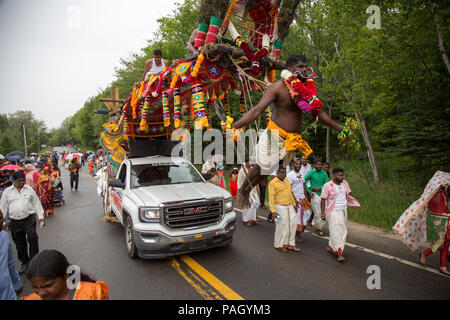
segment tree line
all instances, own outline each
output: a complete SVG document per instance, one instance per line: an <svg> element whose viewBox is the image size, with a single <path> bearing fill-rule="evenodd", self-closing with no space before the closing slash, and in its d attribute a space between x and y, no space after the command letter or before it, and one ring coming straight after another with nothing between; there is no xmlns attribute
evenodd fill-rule
<svg viewBox="0 0 450 320"><path fill-rule="evenodd" d="M302 134L308 141L315 153L330 161L351 158L369 162L375 182L381 180L377 168L377 159L387 154L410 159L407 170L419 171L424 168L448 170L450 143L449 117L450 113L450 68L446 51L450 29L448 4L443 1L396 0L382 1L306 0L300 2L294 22L286 39L281 58L285 60L292 53L302 53L306 55L317 76L318 95L324 105L324 110L340 123L344 123L347 116L356 119L360 124L350 145L343 147L338 145L337 134L328 130L309 115L305 115ZM172 14L158 20L159 28L147 45L139 52L120 59L120 66L115 71L115 79L109 88L102 90L94 97L89 98L79 111L65 120L59 128L46 133L49 145L72 143L91 148L97 147L103 123L107 121L107 115L93 115L93 110L104 108L99 99L109 97L112 85L119 89L121 99L126 99L134 84L142 76L146 60L152 57L153 49L162 49L164 58L170 61L189 56L186 44L198 20L198 1L187 0L177 5ZM379 28L368 28L368 21L372 15L367 8L374 5L379 8ZM233 116L239 118L239 97L235 96L231 100L235 110ZM219 127L219 119L213 119L215 127ZM261 95L254 94L254 105Z"/></svg>

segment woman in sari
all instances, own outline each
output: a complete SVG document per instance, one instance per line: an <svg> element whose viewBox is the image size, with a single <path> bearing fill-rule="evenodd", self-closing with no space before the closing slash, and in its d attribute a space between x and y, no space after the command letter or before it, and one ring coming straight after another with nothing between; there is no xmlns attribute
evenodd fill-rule
<svg viewBox="0 0 450 320"><path fill-rule="evenodd" d="M226 189L224 175L224 165L221 163L220 162L217 166L217 174L219 178L219 185L221 188Z"/></svg>
<svg viewBox="0 0 450 320"><path fill-rule="evenodd" d="M30 295L21 298L18 300L108 300L109 287L105 282L94 280L82 272L79 275L79 281L76 279L71 280L70 277L74 274L70 270L71 265L63 254L55 250L44 250L36 255L31 261L26 273L27 277L30 281L33 291Z"/></svg>
<svg viewBox="0 0 450 320"><path fill-rule="evenodd" d="M230 176L230 192L233 198L237 198L237 188L238 190L237 184L238 174L238 170L237 168L233 168L233 170Z"/></svg>
<svg viewBox="0 0 450 320"><path fill-rule="evenodd" d="M428 249L424 251L419 255L420 263L424 265L426 264L426 257L433 253L440 251L440 272L450 276L450 273L447 268L447 260L450 242L450 211L448 207L448 202L450 189L447 185L441 187L434 197L429 202L427 206L428 207L427 222L427 235L430 245Z"/></svg>
<svg viewBox="0 0 450 320"><path fill-rule="evenodd" d="M26 177L26 184L29 185L37 192L37 183L39 179L39 173L35 166L31 164L27 164L25 165Z"/></svg>
<svg viewBox="0 0 450 320"><path fill-rule="evenodd" d="M450 275L447 266L450 242L450 212L448 208L448 202L450 190L450 173L441 171L437 171L426 186L420 198L411 205L400 217L392 229L400 234L404 243L412 250L416 250L422 245L428 242L428 249L419 253L419 260L421 264L426 265L426 257L433 253L440 251L440 272L446 275Z"/></svg>
<svg viewBox="0 0 450 320"><path fill-rule="evenodd" d="M54 202L58 202L60 206L62 201L63 202L63 186L62 182L60 178L61 175L60 170L54 163L53 165L52 163L50 173L54 190L53 198Z"/></svg>
<svg viewBox="0 0 450 320"><path fill-rule="evenodd" d="M42 170L37 185L38 190L38 194L41 199L41 203L44 210L44 215L54 215L54 210L53 195L54 191L52 183L52 179L50 171L50 167L47 163Z"/></svg>

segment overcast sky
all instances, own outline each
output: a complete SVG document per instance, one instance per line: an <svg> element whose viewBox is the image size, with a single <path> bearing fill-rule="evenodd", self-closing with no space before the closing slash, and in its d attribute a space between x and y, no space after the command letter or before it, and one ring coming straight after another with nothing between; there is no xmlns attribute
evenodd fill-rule
<svg viewBox="0 0 450 320"><path fill-rule="evenodd" d="M119 59L138 52L153 35L157 28L157 19L172 13L176 3L184 0L166 0L162 1L152 0L0 0L0 113L12 113L18 110L31 110L37 119L43 120L49 129L58 127L65 118L72 115L81 108L88 98L97 95L99 88L106 88L114 79L114 68L120 66Z"/></svg>

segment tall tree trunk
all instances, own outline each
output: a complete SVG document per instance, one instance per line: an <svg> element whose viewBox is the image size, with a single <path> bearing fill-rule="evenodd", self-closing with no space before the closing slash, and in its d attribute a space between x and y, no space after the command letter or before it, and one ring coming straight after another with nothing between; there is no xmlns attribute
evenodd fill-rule
<svg viewBox="0 0 450 320"><path fill-rule="evenodd" d="M368 157L372 170L375 182L380 182L380 180L376 163L376 161L374 153L366 124L364 118L361 117L357 111L354 111L355 116L357 120L361 125L362 126L362 130L363 138L367 148Z"/></svg>
<svg viewBox="0 0 450 320"><path fill-rule="evenodd" d="M439 42L439 46L442 57L449 73L450 75L450 62L446 52L444 43L444 39L443 35L441 31L437 13L435 9L435 5L433 1L429 0L428 2L430 3L431 9L436 27L438 35Z"/></svg>
<svg viewBox="0 0 450 320"><path fill-rule="evenodd" d="M366 124L364 119L355 109L353 111L358 122L361 124L362 128L363 139L364 139L366 146L369 160L372 170L375 182L379 183L380 181L374 153L373 149ZM356 80L356 76L354 71L350 64L342 58L339 52L338 44L335 41L334 43L337 55L342 62L346 64L351 71L353 80ZM350 85L349 89L352 101L355 106L358 105L355 95L354 96L352 88ZM345 92L344 89L337 78L336 79L339 87L344 96ZM351 100L350 99L346 97L347 100ZM348 75L344 72L345 76Z"/></svg>

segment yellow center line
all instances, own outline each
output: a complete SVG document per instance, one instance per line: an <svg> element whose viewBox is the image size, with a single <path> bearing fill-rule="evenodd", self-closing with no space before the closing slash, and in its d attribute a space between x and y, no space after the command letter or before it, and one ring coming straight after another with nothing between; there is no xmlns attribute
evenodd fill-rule
<svg viewBox="0 0 450 320"><path fill-rule="evenodd" d="M91 176L85 173L83 175L88 178L97 185L97 183L95 179Z"/></svg>
<svg viewBox="0 0 450 320"><path fill-rule="evenodd" d="M224 283L199 264L197 262L187 255L181 255L181 260L193 270L224 297L228 300L246 300L235 292L229 287Z"/></svg>
<svg viewBox="0 0 450 320"><path fill-rule="evenodd" d="M198 283L182 270L181 266L175 258L171 258L171 262L170 263L173 268L194 288L205 300L214 300L214 299L211 294L204 289L201 284Z"/></svg>

